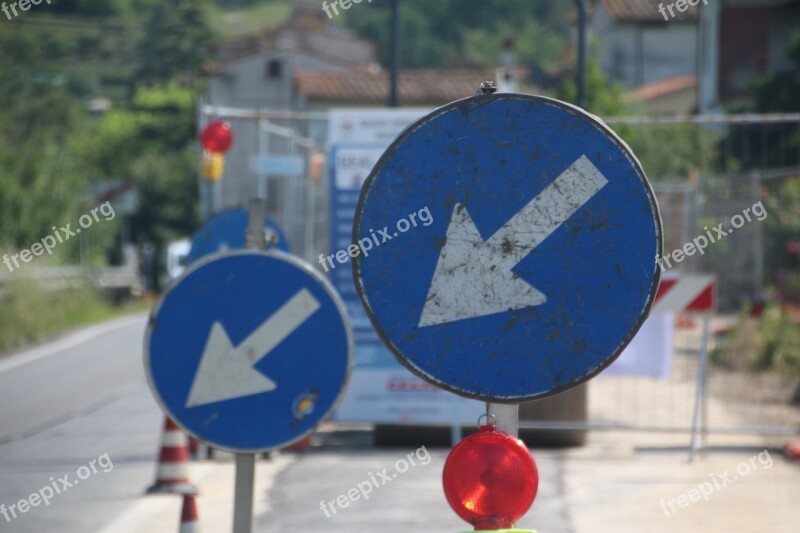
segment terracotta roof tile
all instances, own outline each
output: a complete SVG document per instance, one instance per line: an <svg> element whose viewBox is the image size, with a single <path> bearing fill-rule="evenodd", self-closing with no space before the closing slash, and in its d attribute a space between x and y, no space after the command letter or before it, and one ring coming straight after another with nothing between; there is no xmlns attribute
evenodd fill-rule
<svg viewBox="0 0 800 533"><path fill-rule="evenodd" d="M300 70L295 72L295 82L297 94L312 100L320 100L330 102L360 102L383 103L388 98L389 88L389 73L383 70L377 71L363 69L349 72L337 71L306 71ZM402 70L399 76L398 91L401 104L441 104L474 95L481 81L494 78L496 72L489 70L469 70L465 69L447 70Z"/></svg>
<svg viewBox="0 0 800 533"><path fill-rule="evenodd" d="M278 51L283 49L308 53L346 68L351 68L374 61L376 45L357 38L348 31L329 26L320 25L315 21L296 21L276 29L243 36L233 40L217 44L214 48L214 59L203 67L204 72L211 74L220 73L230 64L266 53Z"/></svg>
<svg viewBox="0 0 800 533"><path fill-rule="evenodd" d="M697 86L697 78L692 75L665 79L660 81L648 84L640 87L631 93L632 99L647 101L679 91Z"/></svg>

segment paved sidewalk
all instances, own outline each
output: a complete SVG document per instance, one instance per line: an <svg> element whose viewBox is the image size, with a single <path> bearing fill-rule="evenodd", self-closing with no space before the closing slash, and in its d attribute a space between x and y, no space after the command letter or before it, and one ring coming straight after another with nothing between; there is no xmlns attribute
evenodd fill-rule
<svg viewBox="0 0 800 533"><path fill-rule="evenodd" d="M788 437L762 437L751 435L710 435L710 452L689 465L687 455L688 433L591 432L587 447L563 450L536 450L542 482L536 503L519 525L546 533L797 533L800 508L800 461L788 462L781 450ZM374 450L363 442L355 446L345 440L339 445L301 455L277 454L272 462L259 461L257 473L255 532L308 530L354 532L385 530L412 530L448 533L468 530L447 507L441 488L441 468L446 450L435 451L432 466L409 473L402 483L383 490L369 505L355 505L334 519L327 519L318 509L320 497L335 495L378 467L391 465L399 450ZM683 352L676 353L674 371L669 379L657 380L623 377L601 377L589 386L591 416L596 420L632 419L641 424L686 426L691 418L696 358ZM223 456L217 461L192 464L192 479L203 491L197 503L203 532L231 532L234 470L232 458ZM135 498L126 513L106 528L103 533L155 533L177 531L181 500L177 496ZM727 398L709 397L709 419L718 426L740 427L754 424L753 415L731 407ZM695 331L677 333L678 346L694 346ZM420 527L404 527L412 518Z"/></svg>
<svg viewBox="0 0 800 533"><path fill-rule="evenodd" d="M772 441L749 437L726 437L711 440L711 453L689 465L686 454L686 437L681 435L637 435L636 446L630 446L633 439L607 434L595 434L589 447L570 454L566 472L569 507L576 533L610 532L619 533L679 533L691 532L714 533L797 533L800 508L800 463L787 461L778 447L783 440Z"/></svg>
<svg viewBox="0 0 800 533"><path fill-rule="evenodd" d="M689 464L686 457L686 435L595 433L585 448L556 451L533 451L540 456L540 468L548 469L554 467L553 455L558 456L559 472L543 471L539 498L520 525L537 528L540 533L679 533L796 533L800 496L800 463L787 461L775 446L783 441L766 441L751 437L728 437L711 441L712 453ZM330 452L295 455L277 453L272 461L259 461L257 471L255 532L280 531L288 513L297 515L285 491L313 481L308 473L325 471L333 475ZM231 459L192 464L192 478L203 490L197 502L203 532L231 532L234 468ZM141 497L126 513L103 529L101 533L144 533L177 531L180 508L180 496ZM398 501L415 502L421 497L439 501L434 513L417 509L420 522L439 525L428 530L456 533L460 524L446 505L440 491L440 467L415 470L425 494L409 494L386 504L397 512L408 512ZM347 523L328 521L316 508L315 500L304 519L311 529L335 531L363 531L363 525L371 520L377 525L388 516L370 504L348 508ZM286 480L297 478L291 485L274 486L276 478ZM441 529L452 514L453 529ZM707 492L707 502L700 491Z"/></svg>
<svg viewBox="0 0 800 533"><path fill-rule="evenodd" d="M205 532L223 532L232 530L233 512L233 490L235 475L234 461L229 454L219 454L220 458L212 462L193 462L190 469L190 480L200 488L200 494L197 498L198 513L201 530ZM178 531L181 513L182 497L177 495L152 495L139 497L125 512L103 528L100 533L165 533ZM256 516L268 513L271 509L266 497L278 472L293 462L294 458L290 455L275 454L272 460L258 460L256 468L256 480L254 510Z"/></svg>

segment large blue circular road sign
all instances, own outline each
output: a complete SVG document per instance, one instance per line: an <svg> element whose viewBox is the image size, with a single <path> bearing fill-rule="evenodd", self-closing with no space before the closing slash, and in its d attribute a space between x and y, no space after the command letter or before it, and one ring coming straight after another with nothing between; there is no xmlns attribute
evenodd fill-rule
<svg viewBox="0 0 800 533"><path fill-rule="evenodd" d="M387 150L364 184L355 216L353 242L380 241L353 261L356 289L378 334L402 363L419 376L463 396L490 401L515 402L546 396L579 384L600 372L622 352L647 316L660 280L655 258L661 247L661 224L655 197L640 165L626 144L597 118L567 104L543 97L500 94L471 97L442 107L410 126ZM433 221L423 225L411 220L422 211Z"/></svg>
<svg viewBox="0 0 800 533"><path fill-rule="evenodd" d="M353 361L353 338L343 303L326 279L306 263L281 252L238 251L209 257L194 264L164 295L152 313L145 338L145 363L148 379L155 397L167 414L187 432L217 447L236 452L258 452L285 446L304 437L333 411L344 392Z"/></svg>

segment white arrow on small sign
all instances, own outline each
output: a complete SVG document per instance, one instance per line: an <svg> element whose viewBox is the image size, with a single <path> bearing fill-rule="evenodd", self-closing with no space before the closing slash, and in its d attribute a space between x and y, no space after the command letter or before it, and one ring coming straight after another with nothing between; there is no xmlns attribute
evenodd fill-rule
<svg viewBox="0 0 800 533"><path fill-rule="evenodd" d="M512 272L514 267L576 212L609 182L584 154L487 240L483 239L464 206L456 203L447 232L446 241L439 258L418 327L431 326L543 304L548 300L545 295Z"/></svg>
<svg viewBox="0 0 800 533"><path fill-rule="evenodd" d="M237 346L233 347L229 337L223 326L218 321L213 324L196 374L185 407L194 407L231 399L272 391L277 387L276 383L256 370L254 366L265 357L279 344L300 326L320 308L320 304L306 288L299 291Z"/></svg>

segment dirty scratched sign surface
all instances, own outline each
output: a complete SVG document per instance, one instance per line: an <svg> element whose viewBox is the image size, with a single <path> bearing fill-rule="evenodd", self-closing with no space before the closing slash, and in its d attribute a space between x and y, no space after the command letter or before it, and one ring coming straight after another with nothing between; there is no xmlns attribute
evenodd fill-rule
<svg viewBox="0 0 800 533"><path fill-rule="evenodd" d="M333 411L343 392L352 366L353 344L349 322L340 299L327 281L311 267L297 259L280 252L239 251L214 256L199 261L165 294L152 313L145 340L145 366L152 391L166 413L189 433L220 448L238 452L258 452L281 447L302 438Z"/></svg>
<svg viewBox="0 0 800 533"><path fill-rule="evenodd" d="M572 106L548 98L503 94L472 97L440 108L409 127L384 154L363 187L355 219L354 242L388 227L391 239L352 262L357 291L376 330L401 363L425 379L464 396L484 400L512 402L543 397L585 381L602 370L620 354L648 314L660 277L654 257L661 248L661 223L654 195L638 162L623 141L597 119ZM428 206L434 222L428 226L394 236L395 222Z"/></svg>

